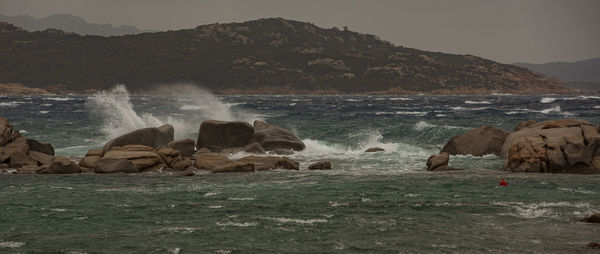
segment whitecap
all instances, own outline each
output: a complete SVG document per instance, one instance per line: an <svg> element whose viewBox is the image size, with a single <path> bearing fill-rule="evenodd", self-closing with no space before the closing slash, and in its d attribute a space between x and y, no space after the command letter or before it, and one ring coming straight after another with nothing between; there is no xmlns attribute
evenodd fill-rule
<svg viewBox="0 0 600 254"><path fill-rule="evenodd" d="M207 208L214 209L218 209L224 207L220 205L212 205Z"/></svg>
<svg viewBox="0 0 600 254"><path fill-rule="evenodd" d="M541 110L540 112L539 110L540 113L547 114L554 112L561 112L561 110L560 106L555 106L550 108L549 108Z"/></svg>
<svg viewBox="0 0 600 254"><path fill-rule="evenodd" d="M286 223L303 224L311 225L317 223L325 223L329 222L325 219L298 219L279 217L264 217L264 219L270 220L282 223Z"/></svg>
<svg viewBox="0 0 600 254"><path fill-rule="evenodd" d="M21 242L7 241L5 242L0 242L0 248L19 248L25 245L27 243Z"/></svg>
<svg viewBox="0 0 600 254"><path fill-rule="evenodd" d="M220 222L215 223L219 226L227 226L244 227L256 226L259 224L256 222L245 222L243 223L227 222L224 223Z"/></svg>
<svg viewBox="0 0 600 254"><path fill-rule="evenodd" d="M450 109L457 111L476 111L489 109L491 107L475 107L471 108L458 106L456 107L451 107Z"/></svg>
<svg viewBox="0 0 600 254"><path fill-rule="evenodd" d="M540 102L541 103L550 103L554 102L557 98L545 97L541 99Z"/></svg>
<svg viewBox="0 0 600 254"><path fill-rule="evenodd" d="M289 106L294 106L298 103L290 103Z"/></svg>
<svg viewBox="0 0 600 254"><path fill-rule="evenodd" d="M46 100L61 101L66 101L75 100L74 98L70 98L58 97L49 97L47 98L43 98Z"/></svg>
<svg viewBox="0 0 600 254"><path fill-rule="evenodd" d="M412 100L411 98L401 97L392 97L394 98L389 98L389 100L394 101L408 101Z"/></svg>
<svg viewBox="0 0 600 254"><path fill-rule="evenodd" d="M595 109L600 109L600 106L594 106Z"/></svg>
<svg viewBox="0 0 600 254"><path fill-rule="evenodd" d="M15 107L19 106L20 104L24 104L23 102L15 101L11 102L0 102L0 107L12 108Z"/></svg>
<svg viewBox="0 0 600 254"><path fill-rule="evenodd" d="M472 101L469 100L465 101L465 104L493 104L489 101Z"/></svg>
<svg viewBox="0 0 600 254"><path fill-rule="evenodd" d="M424 116L428 114L428 112L412 111L397 111L396 114L399 115L411 115L420 116Z"/></svg>
<svg viewBox="0 0 600 254"><path fill-rule="evenodd" d="M347 203L342 203L331 201L329 201L329 205L332 207L346 206L350 205Z"/></svg>
<svg viewBox="0 0 600 254"><path fill-rule="evenodd" d="M248 201L255 200L255 198L253 197L244 197L240 198L228 198L228 200L233 201Z"/></svg>
<svg viewBox="0 0 600 254"><path fill-rule="evenodd" d="M46 114L50 112L51 111L39 111L40 114Z"/></svg>
<svg viewBox="0 0 600 254"><path fill-rule="evenodd" d="M187 234L192 233L198 230L199 230L203 229L199 227L169 227L171 228L166 228L165 231L172 233L176 233Z"/></svg>
<svg viewBox="0 0 600 254"><path fill-rule="evenodd" d="M53 105L54 104L50 104L46 103L48 104L40 104L40 106L48 107Z"/></svg>
<svg viewBox="0 0 600 254"><path fill-rule="evenodd" d="M202 196L207 197L212 196L220 194L220 192L208 192L206 193Z"/></svg>
<svg viewBox="0 0 600 254"><path fill-rule="evenodd" d="M346 99L343 101L350 102L358 102L362 100L354 99Z"/></svg>

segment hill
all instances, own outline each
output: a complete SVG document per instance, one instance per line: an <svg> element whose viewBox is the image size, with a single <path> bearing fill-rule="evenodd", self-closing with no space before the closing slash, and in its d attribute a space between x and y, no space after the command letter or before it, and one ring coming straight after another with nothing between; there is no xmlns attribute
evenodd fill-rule
<svg viewBox="0 0 600 254"><path fill-rule="evenodd" d="M574 62L557 62L541 64L516 63L514 64L548 76L557 77L564 81L594 82L600 82L600 58L596 58Z"/></svg>
<svg viewBox="0 0 600 254"><path fill-rule="evenodd" d="M104 89L123 82L132 90L149 90L155 85L177 83L195 83L216 92L227 93L493 93L550 93L571 92L556 79L550 79L521 67L503 64L471 55L458 55L424 51L394 45L375 36L334 28L326 29L307 23L277 18L270 18L238 23L202 25L192 29L110 37L84 36L52 29L39 32L28 32L5 22L0 25L0 83L19 83L36 87L58 86L76 90L91 88Z"/></svg>
<svg viewBox="0 0 600 254"><path fill-rule="evenodd" d="M116 36L130 34L136 34L144 32L156 32L152 30L141 30L133 26L123 25L114 27L110 24L102 24L90 23L80 17L64 14L57 14L39 19L26 15L10 16L0 15L0 21L11 23L28 31L42 31L48 29L57 29L84 35Z"/></svg>

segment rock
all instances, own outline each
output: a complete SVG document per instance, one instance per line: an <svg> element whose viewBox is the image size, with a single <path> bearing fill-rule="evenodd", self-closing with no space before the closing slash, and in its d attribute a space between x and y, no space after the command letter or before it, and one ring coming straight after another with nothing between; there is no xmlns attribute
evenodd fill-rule
<svg viewBox="0 0 600 254"><path fill-rule="evenodd" d="M133 162L126 159L116 158L102 158L96 162L95 172L98 173L139 173L139 170Z"/></svg>
<svg viewBox="0 0 600 254"><path fill-rule="evenodd" d="M174 137L174 130L172 125L164 125L157 128L145 128L136 130L118 137L106 143L102 150L106 152L114 146L135 145L143 145L155 148L166 147L169 143L173 141Z"/></svg>
<svg viewBox="0 0 600 254"><path fill-rule="evenodd" d="M213 168L210 172L217 173L238 172L254 172L255 170L255 164L251 163L235 162L233 163Z"/></svg>
<svg viewBox="0 0 600 254"><path fill-rule="evenodd" d="M295 161L289 159L285 157L266 157L252 156L248 156L237 160L237 162L248 163L253 163L256 171L260 171L276 169L284 169L299 170L299 163Z"/></svg>
<svg viewBox="0 0 600 254"><path fill-rule="evenodd" d="M312 164L307 168L310 170L328 170L332 168L331 163L329 162L317 162Z"/></svg>
<svg viewBox="0 0 600 254"><path fill-rule="evenodd" d="M194 166L199 169L206 170L211 170L218 167L233 163L233 161L232 161L226 157L221 155L214 155L210 154L212 155L200 155L194 156L195 161Z"/></svg>
<svg viewBox="0 0 600 254"><path fill-rule="evenodd" d="M18 152L26 154L29 150L29 146L27 142L27 139L23 137L18 137L11 142L7 144L3 147L0 147L0 154L4 153L9 155L9 156L13 154Z"/></svg>
<svg viewBox="0 0 600 254"><path fill-rule="evenodd" d="M286 149L274 149L269 151L270 154L283 155L292 155L294 152L292 150Z"/></svg>
<svg viewBox="0 0 600 254"><path fill-rule="evenodd" d="M161 157L156 153L149 151L129 151L111 150L106 152L103 158L110 158L125 159L131 161L136 166L139 171L149 170L152 167L160 163L161 163Z"/></svg>
<svg viewBox="0 0 600 254"><path fill-rule="evenodd" d="M515 172L537 172L560 173L600 173L600 133L586 121L573 119L563 119L532 124L517 131L510 134L506 139L502 149L502 156L508 159L503 168Z"/></svg>
<svg viewBox="0 0 600 254"><path fill-rule="evenodd" d="M464 134L452 137L445 145L440 152L446 152L450 155L467 155L469 154L479 156L490 154L501 155L502 147L506 138L508 137L509 133L492 126L484 126L473 130L472 130Z"/></svg>
<svg viewBox="0 0 600 254"><path fill-rule="evenodd" d="M12 126L7 119L0 117L0 147L2 147L6 145L7 144L12 142L15 135L15 131Z"/></svg>
<svg viewBox="0 0 600 254"><path fill-rule="evenodd" d="M190 168L184 171L175 173L175 175L180 176L194 176L195 174L193 168Z"/></svg>
<svg viewBox="0 0 600 254"><path fill-rule="evenodd" d="M213 154L213 150L212 152L209 148L204 147L200 149L195 152L192 156L193 157L194 157L198 155Z"/></svg>
<svg viewBox="0 0 600 254"><path fill-rule="evenodd" d="M257 142L254 142L248 145L243 148L244 152L249 153L253 153L264 154L265 152L265 151L261 145Z"/></svg>
<svg viewBox="0 0 600 254"><path fill-rule="evenodd" d="M163 162L169 167L174 168L174 165L178 162L183 160L183 159L179 151L171 148L160 148L162 149L158 149L154 152L159 155Z"/></svg>
<svg viewBox="0 0 600 254"><path fill-rule="evenodd" d="M110 150L115 151L152 151L156 149L154 148L149 146L143 145L126 145L122 146L115 146L110 149Z"/></svg>
<svg viewBox="0 0 600 254"><path fill-rule="evenodd" d="M369 153L374 152L386 151L385 150L385 149L377 147L371 147L373 148L369 148L364 151L365 152Z"/></svg>
<svg viewBox="0 0 600 254"><path fill-rule="evenodd" d="M194 163L193 161L188 158L182 160L180 160L171 165L172 168L178 171L183 171L188 170L188 169L193 167Z"/></svg>
<svg viewBox="0 0 600 254"><path fill-rule="evenodd" d="M25 165L21 167L14 173L17 174L35 174L39 169L40 171L40 167L36 165Z"/></svg>
<svg viewBox="0 0 600 254"><path fill-rule="evenodd" d="M71 161L67 158L63 156L56 156L53 160L48 166L37 171L37 173L44 174L69 174L80 173L81 171L80 167L78 165Z"/></svg>
<svg viewBox="0 0 600 254"><path fill-rule="evenodd" d="M0 169L6 169L10 168L10 165L6 163L0 163Z"/></svg>
<svg viewBox="0 0 600 254"><path fill-rule="evenodd" d="M193 139L187 138L188 139L183 139L174 141L168 144L168 147L176 150L180 152L182 156L186 157L190 157L194 154L195 142Z"/></svg>
<svg viewBox="0 0 600 254"><path fill-rule="evenodd" d="M86 156L80 160L79 165L81 167L91 168L95 168L96 162L102 158L99 156Z"/></svg>
<svg viewBox="0 0 600 254"><path fill-rule="evenodd" d="M451 169L448 166L449 159L449 155L447 152L443 152L439 154L431 155L428 159L426 165L428 170L433 171L446 171Z"/></svg>
<svg viewBox="0 0 600 254"><path fill-rule="evenodd" d="M87 157L90 156L95 156L102 157L104 154L104 150L100 148L98 149L91 149L87 152L85 156Z"/></svg>
<svg viewBox="0 0 600 254"><path fill-rule="evenodd" d="M0 149L0 164L5 162L9 162L10 156L6 151Z"/></svg>
<svg viewBox="0 0 600 254"><path fill-rule="evenodd" d="M93 168L84 167L80 166L81 172L79 173L95 173L95 169Z"/></svg>
<svg viewBox="0 0 600 254"><path fill-rule="evenodd" d="M29 157L38 162L39 162L40 165L46 165L50 164L53 161L54 157L54 156L41 152L30 150L28 154L29 154Z"/></svg>
<svg viewBox="0 0 600 254"><path fill-rule="evenodd" d="M530 121L521 122L515 127L514 131L518 131L519 130L530 126L536 123L536 121L534 120L528 120Z"/></svg>
<svg viewBox="0 0 600 254"><path fill-rule="evenodd" d="M269 151L275 149L287 149L296 151L300 151L305 149L305 145L298 137L288 130L281 127L264 122L256 120L254 123L254 131L253 140L257 142L261 145L263 149Z"/></svg>
<svg viewBox="0 0 600 254"><path fill-rule="evenodd" d="M201 123L198 134L198 138L196 144L196 148L199 149L205 147L215 146L221 148L243 147L248 144L249 144L253 137L254 133L253 127L248 123L240 121L233 121L229 122L225 121L207 120Z"/></svg>
<svg viewBox="0 0 600 254"><path fill-rule="evenodd" d="M49 155L53 156L55 155L55 151L52 145L47 143L38 141L33 139L27 139L27 142L29 146L29 151L34 151L43 153Z"/></svg>
<svg viewBox="0 0 600 254"><path fill-rule="evenodd" d="M591 215L590 216L583 219L582 222L591 223L600 223L600 213L595 214Z"/></svg>
<svg viewBox="0 0 600 254"><path fill-rule="evenodd" d="M26 153L20 152L16 152L11 155L10 160L10 167L13 168L19 168L26 165L33 165L37 166L38 162L35 160L29 157Z"/></svg>
<svg viewBox="0 0 600 254"><path fill-rule="evenodd" d="M586 246L593 249L600 249L600 242L591 242Z"/></svg>

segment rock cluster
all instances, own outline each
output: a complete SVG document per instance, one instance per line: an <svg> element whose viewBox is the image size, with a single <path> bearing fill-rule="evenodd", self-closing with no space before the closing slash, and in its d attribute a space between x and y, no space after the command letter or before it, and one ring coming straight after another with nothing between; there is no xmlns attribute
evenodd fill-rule
<svg viewBox="0 0 600 254"><path fill-rule="evenodd" d="M67 158L62 156L55 156L54 148L50 144L32 139L23 138L19 132L15 130L6 118L0 118L0 169L12 168L18 170L14 173L25 174L37 173L44 174L59 174L80 173L81 169Z"/></svg>
<svg viewBox="0 0 600 254"><path fill-rule="evenodd" d="M600 129L583 120L573 119L563 119L542 122L538 123L534 120L519 123L511 134L491 126L484 126L470 131L464 134L451 138L440 152L446 152L451 155L462 154L469 154L477 156L488 154L499 155L507 159L503 166L504 170L515 172L567 173L600 173Z"/></svg>

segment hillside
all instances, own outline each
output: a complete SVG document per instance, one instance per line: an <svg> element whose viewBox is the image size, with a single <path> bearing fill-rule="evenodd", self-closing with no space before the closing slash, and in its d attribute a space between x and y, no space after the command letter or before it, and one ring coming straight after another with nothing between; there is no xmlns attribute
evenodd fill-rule
<svg viewBox="0 0 600 254"><path fill-rule="evenodd" d="M57 29L84 35L116 36L130 34L136 34L144 32L156 32L152 30L141 30L133 26L123 25L114 27L110 24L103 24L91 23L80 17L64 14L57 14L39 19L26 15L10 16L0 15L0 21L11 23L28 31L42 31L48 29Z"/></svg>
<svg viewBox="0 0 600 254"><path fill-rule="evenodd" d="M510 93L571 92L555 79L550 79L521 67L503 64L471 55L457 55L426 51L396 46L373 35L363 34L335 28L323 29L312 24L278 18L269 18L240 23L202 25L192 29L113 37L83 36L51 29L40 32L27 32L5 22L0 25L0 83L19 83L35 87L60 86L68 89L107 88L117 83L123 83L133 90L148 90L155 85L177 83L193 83L221 93L418 93L484 93L499 92Z"/></svg>
<svg viewBox="0 0 600 254"><path fill-rule="evenodd" d="M600 58L586 60L569 63L570 62L557 62L540 64L516 63L515 65L527 68L533 71L538 72L551 77L557 77L564 81L594 82L600 82Z"/></svg>

